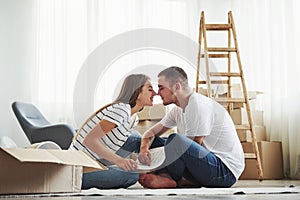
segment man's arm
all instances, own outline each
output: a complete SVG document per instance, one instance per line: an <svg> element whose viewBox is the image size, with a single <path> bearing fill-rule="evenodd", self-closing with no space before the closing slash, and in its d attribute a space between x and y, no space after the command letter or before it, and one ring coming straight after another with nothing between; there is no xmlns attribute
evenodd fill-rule
<svg viewBox="0 0 300 200"><path fill-rule="evenodd" d="M170 129L164 126L160 123L158 123L156 124L144 133L141 141L140 152L138 158L141 163L144 164L150 165L151 161L151 158L149 150L150 147L154 138L154 136L159 136L168 130Z"/></svg>
<svg viewBox="0 0 300 200"><path fill-rule="evenodd" d="M141 148L139 149L147 149L147 151L150 147L152 142L152 140L154 137L155 136L159 136L168 130L170 129L166 127L165 127L160 123L159 122L157 123L143 134L142 140L141 143Z"/></svg>
<svg viewBox="0 0 300 200"><path fill-rule="evenodd" d="M194 141L201 145L202 145L203 141L205 137L206 136L195 136L193 139Z"/></svg>

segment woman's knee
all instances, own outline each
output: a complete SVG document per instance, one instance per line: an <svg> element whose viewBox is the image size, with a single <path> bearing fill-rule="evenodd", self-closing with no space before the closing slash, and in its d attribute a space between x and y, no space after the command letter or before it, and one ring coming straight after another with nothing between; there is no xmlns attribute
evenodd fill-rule
<svg viewBox="0 0 300 200"><path fill-rule="evenodd" d="M126 172L120 169L115 168L111 167L108 167L108 170L92 172L83 174L82 183L82 189L88 189L94 187L100 189L112 189L123 188L127 188L133 185L137 182L139 178L139 174L136 172Z"/></svg>
<svg viewBox="0 0 300 200"><path fill-rule="evenodd" d="M133 174L125 180L121 187L122 188L127 188L135 184L135 182L136 184L139 178L139 174L137 173L135 173Z"/></svg>

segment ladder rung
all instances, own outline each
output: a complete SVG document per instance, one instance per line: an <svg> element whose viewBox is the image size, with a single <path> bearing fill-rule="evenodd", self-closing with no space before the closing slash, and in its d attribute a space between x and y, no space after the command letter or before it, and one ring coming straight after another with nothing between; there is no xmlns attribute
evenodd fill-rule
<svg viewBox="0 0 300 200"><path fill-rule="evenodd" d="M239 77L242 75L240 73L236 72L211 72L210 75L212 76L216 76L231 77Z"/></svg>
<svg viewBox="0 0 300 200"><path fill-rule="evenodd" d="M208 54L208 58L228 58L229 56L229 54ZM205 54L201 54L201 58L205 58Z"/></svg>
<svg viewBox="0 0 300 200"><path fill-rule="evenodd" d="M210 83L213 84L229 84L229 81L227 80L211 80ZM207 84L207 81L203 80L201 81L197 82L200 84Z"/></svg>
<svg viewBox="0 0 300 200"><path fill-rule="evenodd" d="M257 158L255 154L253 153L244 153L245 158L252 159L256 159Z"/></svg>
<svg viewBox="0 0 300 200"><path fill-rule="evenodd" d="M231 25L229 24L206 24L205 26L206 30L229 30L231 27Z"/></svg>
<svg viewBox="0 0 300 200"><path fill-rule="evenodd" d="M220 103L228 103L226 102L231 103L244 103L246 102L245 99L241 98L214 98L214 100Z"/></svg>
<svg viewBox="0 0 300 200"><path fill-rule="evenodd" d="M236 130L250 130L250 126L248 125L235 125Z"/></svg>
<svg viewBox="0 0 300 200"><path fill-rule="evenodd" d="M218 47L211 47L206 49L208 50L206 51L211 52L235 52L238 50L236 48L232 48Z"/></svg>

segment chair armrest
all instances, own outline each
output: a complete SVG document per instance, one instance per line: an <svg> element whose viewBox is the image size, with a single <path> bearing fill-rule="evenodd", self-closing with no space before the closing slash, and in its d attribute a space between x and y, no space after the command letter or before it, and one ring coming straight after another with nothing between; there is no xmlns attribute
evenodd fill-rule
<svg viewBox="0 0 300 200"><path fill-rule="evenodd" d="M35 128L32 132L31 139L32 137L32 143L35 143L45 141L52 141L59 145L62 149L68 149L71 143L75 133L74 129L72 129L69 125L65 124L57 124L53 125L49 125L41 127Z"/></svg>

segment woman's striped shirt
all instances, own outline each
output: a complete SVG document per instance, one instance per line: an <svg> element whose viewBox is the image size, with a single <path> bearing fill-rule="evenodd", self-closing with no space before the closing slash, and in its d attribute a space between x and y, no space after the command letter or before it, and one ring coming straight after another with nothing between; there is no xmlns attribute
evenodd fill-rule
<svg viewBox="0 0 300 200"><path fill-rule="evenodd" d="M72 143L69 149L80 150L85 152L97 159L101 159L101 157L97 155L93 152L83 145L83 141L86 136L100 121L100 120L104 119L115 124L117 126L100 139L100 141L104 146L110 150L115 153L124 144L128 137L131 133L132 129L138 124L138 117L136 116L133 124L131 128L131 108L129 104L121 103L117 103L109 106L105 108L99 112L95 114L83 125L81 130L77 137Z"/></svg>

